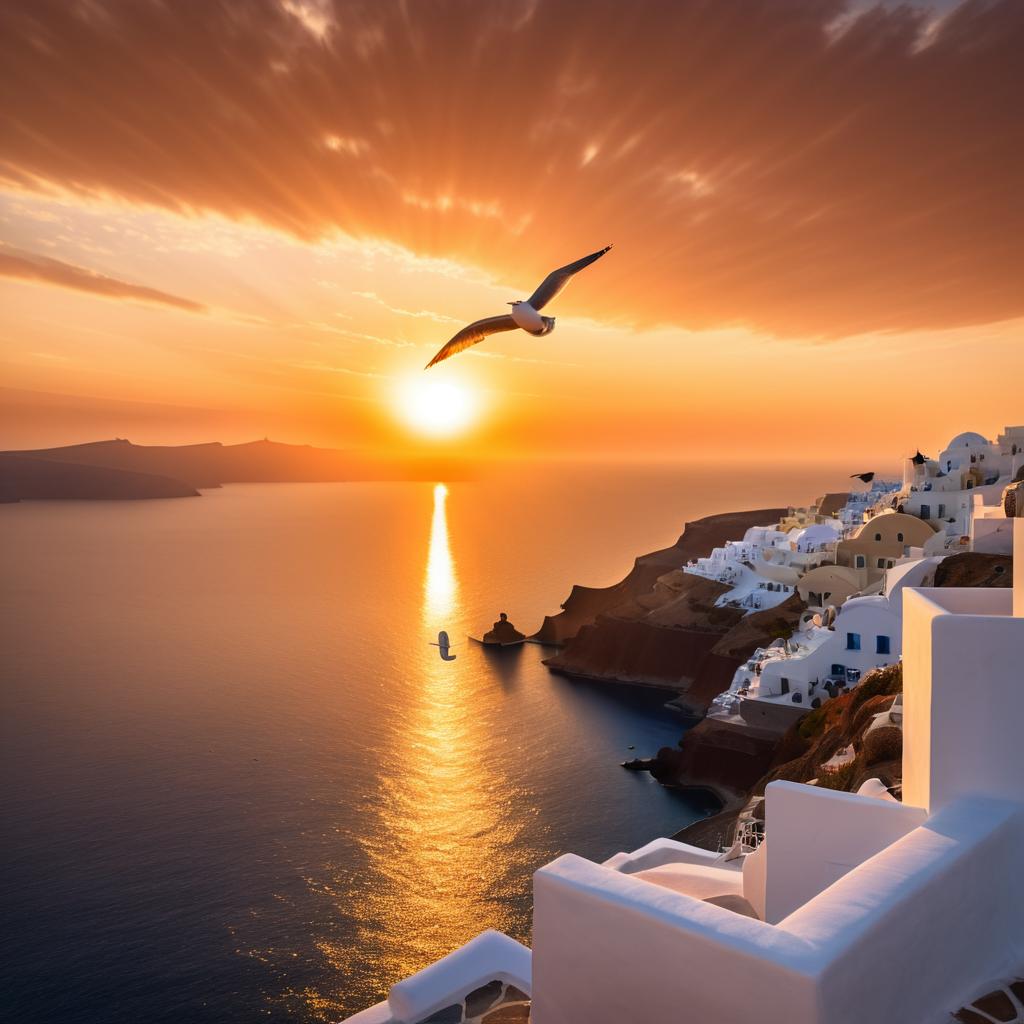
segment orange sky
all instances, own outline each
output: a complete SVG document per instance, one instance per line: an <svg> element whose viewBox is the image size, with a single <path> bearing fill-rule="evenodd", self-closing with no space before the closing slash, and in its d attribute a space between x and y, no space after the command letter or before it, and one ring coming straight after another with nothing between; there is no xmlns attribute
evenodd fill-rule
<svg viewBox="0 0 1024 1024"><path fill-rule="evenodd" d="M480 422L447 445L460 452L850 460L898 455L909 444L936 447L963 428L990 433L1024 418L1024 201L1024 121L1024 5L1015 0L874 6L817 0L633 3L544 0L415 4L247 0L161 5L131 1L11 0L0 12L0 447L35 446L119 435L146 442L260 437L391 450L424 444L398 416L401 388L460 325L528 295L548 270L612 241L616 247L547 309L559 319L551 337L503 334L431 371L479 396Z"/></svg>

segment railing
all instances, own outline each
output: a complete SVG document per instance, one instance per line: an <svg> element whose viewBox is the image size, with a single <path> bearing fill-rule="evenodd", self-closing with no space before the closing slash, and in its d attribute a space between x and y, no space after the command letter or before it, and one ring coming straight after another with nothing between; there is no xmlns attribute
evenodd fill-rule
<svg viewBox="0 0 1024 1024"><path fill-rule="evenodd" d="M745 818L738 820L733 845L739 844L740 852L745 854L754 852L765 839L765 824L763 820L752 818ZM722 852L729 848L723 846Z"/></svg>

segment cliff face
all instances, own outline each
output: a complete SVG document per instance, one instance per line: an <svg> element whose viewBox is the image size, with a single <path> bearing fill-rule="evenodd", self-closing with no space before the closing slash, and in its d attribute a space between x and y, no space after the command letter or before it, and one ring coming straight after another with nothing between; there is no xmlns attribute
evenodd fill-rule
<svg viewBox="0 0 1024 1024"><path fill-rule="evenodd" d="M546 643L563 644L575 637L583 626L593 624L599 615L625 613L636 606L637 599L648 599L661 577L676 570L693 558L705 556L715 547L740 536L750 527L775 521L784 513L785 509L776 508L711 516L685 525L683 533L673 546L638 557L628 575L619 583L603 588L573 587L558 615L547 617L533 638Z"/></svg>
<svg viewBox="0 0 1024 1024"><path fill-rule="evenodd" d="M582 626L559 653L545 662L553 671L590 678L665 687L682 693L676 704L696 715L703 714L712 699L729 686L736 668L757 648L782 635L789 635L798 620L803 607L796 594L779 607L745 615L738 609L715 607L714 602L727 587L677 570L658 577L652 590L599 615L594 623Z"/></svg>

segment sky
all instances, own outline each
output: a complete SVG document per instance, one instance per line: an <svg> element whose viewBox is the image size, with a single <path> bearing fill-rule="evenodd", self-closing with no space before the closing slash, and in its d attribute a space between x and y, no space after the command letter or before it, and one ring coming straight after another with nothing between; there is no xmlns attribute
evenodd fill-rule
<svg viewBox="0 0 1024 1024"><path fill-rule="evenodd" d="M485 457L603 457L855 462L937 447L964 428L991 435L1024 417L1024 118L1024 5L1016 0L873 5L826 0L371 2L304 0L8 0L0 6L0 447L35 447L121 435L143 443L270 438L391 453L430 450ZM501 334L425 373L422 366L464 322L507 311L504 302L527 297L549 270L612 242L615 247L544 310L558 318L553 335Z"/></svg>

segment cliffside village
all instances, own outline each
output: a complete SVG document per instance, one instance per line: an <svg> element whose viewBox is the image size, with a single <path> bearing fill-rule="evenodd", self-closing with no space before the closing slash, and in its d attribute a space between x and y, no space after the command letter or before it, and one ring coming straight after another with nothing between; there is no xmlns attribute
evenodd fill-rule
<svg viewBox="0 0 1024 1024"><path fill-rule="evenodd" d="M902 483L875 481L853 497L827 495L811 508L793 509L773 524L755 527L686 566L686 572L729 585L718 601L753 612L797 595L807 604L793 633L754 652L709 712L735 731L781 732L806 712L853 705L885 671L871 671L902 660L902 692L877 715L886 731L901 731L902 791L897 796L877 778L867 778L853 791L775 778L765 788L758 836L738 835L727 849L711 850L667 837L596 864L570 852L535 872L532 950L492 930L392 987L386 1000L350 1018L351 1024L617 1024L661 1020L781 1024L983 1024L1024 1021L1024 879L1018 865L1024 834L1024 749L1019 740L1024 711L1024 427L1011 427L991 441L976 433L960 433L934 459L919 452L907 460ZM1016 545L1012 586L932 586L937 564L958 552L1010 554ZM881 695L857 710L874 713Z"/></svg>
<svg viewBox="0 0 1024 1024"><path fill-rule="evenodd" d="M976 432L959 433L934 459L917 452L905 460L902 483L872 479L864 492L825 495L809 508L794 508L776 524L748 529L742 539L729 542L685 566L683 571L731 586L716 604L755 611L780 604L796 592L806 609L793 633L757 650L736 672L730 688L713 701L708 716L742 731L782 733L809 709L856 686L868 671L900 661L904 588L931 586L937 565L949 555L965 551L1012 554L1012 530L1002 508L1008 490L1024 499L1020 477L1024 463L1024 426L1008 427L992 442Z"/></svg>

